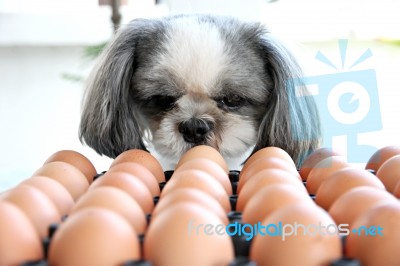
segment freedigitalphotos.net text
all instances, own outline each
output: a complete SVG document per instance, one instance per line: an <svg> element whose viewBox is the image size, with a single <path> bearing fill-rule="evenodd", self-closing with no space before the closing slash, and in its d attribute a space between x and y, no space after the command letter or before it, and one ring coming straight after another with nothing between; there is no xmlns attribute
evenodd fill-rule
<svg viewBox="0 0 400 266"><path fill-rule="evenodd" d="M295 222L292 224L283 224L282 222L267 224L263 224L259 222L256 224L251 224L235 222L227 225L221 224L210 224L196 223L191 219L188 224L188 232L189 236L194 236L202 234L209 236L216 235L222 235L226 234L230 236L245 236L248 241L257 235L275 237L280 237L284 242L288 236L313 236L318 234L322 236L329 235L348 236L346 235L353 234L375 236L383 236L383 228L380 226L369 226L371 227L362 226L350 230L349 224L338 224L340 225L332 224L324 225L320 223L316 224L310 224L306 225Z"/></svg>

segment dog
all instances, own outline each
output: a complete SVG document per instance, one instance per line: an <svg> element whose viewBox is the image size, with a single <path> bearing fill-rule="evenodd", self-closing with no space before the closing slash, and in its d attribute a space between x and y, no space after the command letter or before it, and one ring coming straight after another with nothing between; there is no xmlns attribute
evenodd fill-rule
<svg viewBox="0 0 400 266"><path fill-rule="evenodd" d="M294 56L261 23L240 21L236 18L207 15L177 15L158 19L135 19L121 28L100 57L90 76L83 100L79 136L82 143L91 147L99 154L114 158L124 151L130 149L152 150L171 165L175 164L185 151L196 145L208 145L217 149L226 160L243 163L249 156L262 148L270 146L280 147L289 153L298 167L307 154L318 147L321 140L321 130L318 111L305 86L298 85L296 80L301 80L302 71Z"/></svg>

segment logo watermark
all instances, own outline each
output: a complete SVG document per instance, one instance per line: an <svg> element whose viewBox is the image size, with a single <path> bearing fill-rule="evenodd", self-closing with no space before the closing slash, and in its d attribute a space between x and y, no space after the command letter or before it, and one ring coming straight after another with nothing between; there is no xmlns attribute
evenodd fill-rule
<svg viewBox="0 0 400 266"><path fill-rule="evenodd" d="M188 232L189 236L195 236L201 234L208 236L216 235L245 236L246 241L250 241L255 235L274 237L280 237L284 242L288 237L295 236L314 236L318 235L323 236L329 235L346 236L353 234L371 236L383 236L383 228L380 226L361 226L358 228L349 229L349 224L331 224L325 225L321 223L315 224L307 224L307 225L295 222L292 224L285 224L281 222L268 224L263 224L259 222L256 224L251 224L235 222L227 225L221 224L205 224L201 223L197 224L192 220L190 220L188 226Z"/></svg>
<svg viewBox="0 0 400 266"><path fill-rule="evenodd" d="M382 129L382 123L379 100L376 72L372 69L356 70L352 70L354 67L359 65L372 56L371 50L367 49L353 62L347 64L346 60L348 40L344 39L339 39L338 43L341 60L341 66L339 67L334 64L322 53L318 51L315 58L324 64L336 70L336 73L314 76L308 76L293 80L296 87L300 88L306 86L314 100L318 108L323 132L323 146L329 148L333 148L333 138L340 136L346 137L347 160L352 163L365 163L373 153L377 151L377 148L369 145L363 145L359 143L359 134L364 133L376 132ZM300 97L310 97L309 96L298 96Z"/></svg>

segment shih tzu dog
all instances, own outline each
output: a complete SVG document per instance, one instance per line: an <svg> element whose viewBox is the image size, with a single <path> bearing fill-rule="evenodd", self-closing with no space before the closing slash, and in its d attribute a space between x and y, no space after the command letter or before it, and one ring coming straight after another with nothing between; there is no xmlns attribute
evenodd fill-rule
<svg viewBox="0 0 400 266"><path fill-rule="evenodd" d="M193 146L203 144L213 146L229 161L243 162L249 155L264 147L271 146L281 147L289 153L298 166L307 154L318 146L320 141L320 129L318 113L313 98L309 96L305 87L298 84L302 73L294 58L261 24L239 21L233 18L201 15L182 15L159 19L136 19L121 28L103 53L90 78L84 99L80 128L80 139L100 154L113 158L126 150L135 148L153 150L165 161L175 164L183 153Z"/></svg>

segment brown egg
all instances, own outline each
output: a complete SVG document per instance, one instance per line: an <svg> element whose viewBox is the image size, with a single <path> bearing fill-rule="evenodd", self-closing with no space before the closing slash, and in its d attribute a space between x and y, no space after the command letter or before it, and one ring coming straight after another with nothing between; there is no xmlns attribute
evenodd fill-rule
<svg viewBox="0 0 400 266"><path fill-rule="evenodd" d="M369 169L374 170L376 173L380 167L385 161L394 156L399 155L400 155L400 146L387 146L380 149L373 154L370 158L366 165L365 169Z"/></svg>
<svg viewBox="0 0 400 266"><path fill-rule="evenodd" d="M154 265L172 266L183 265L199 266L210 265L227 265L234 260L234 250L232 240L225 232L225 226L215 213L204 207L198 204L187 202L174 204L173 208L168 208L157 216L157 219L151 221L144 241L144 259L148 260Z"/></svg>
<svg viewBox="0 0 400 266"><path fill-rule="evenodd" d="M229 171L228 167L224 159L220 153L214 148L210 146L204 145L200 145L192 148L187 151L182 155L175 168L176 169L178 169L184 163L193 159L203 158L208 159L213 161L222 167L227 174Z"/></svg>
<svg viewBox="0 0 400 266"><path fill-rule="evenodd" d="M396 185L400 180L400 155L396 155L386 160L380 167L376 173L376 176L382 181L385 186L385 187L389 192L393 193Z"/></svg>
<svg viewBox="0 0 400 266"><path fill-rule="evenodd" d="M310 194L315 194L319 187L326 177L335 172L339 170L351 166L346 162L345 162L343 158L339 156L333 156L324 159L317 163L314 167L310 172L307 179L306 188Z"/></svg>
<svg viewBox="0 0 400 266"><path fill-rule="evenodd" d="M362 186L351 189L340 196L335 200L329 210L329 214L330 214L337 224L349 224L350 229L354 221L364 213L375 205L380 203L384 201L392 202L396 202L398 200L392 195L384 190L373 187L366 186Z"/></svg>
<svg viewBox="0 0 400 266"><path fill-rule="evenodd" d="M284 150L278 147L265 147L252 154L245 163L241 171L241 172L245 171L247 167L249 167L252 163L261 158L271 157L278 158L285 160L291 164L293 164L293 167L296 168L296 166L289 154Z"/></svg>
<svg viewBox="0 0 400 266"><path fill-rule="evenodd" d="M330 265L330 262L341 257L341 241L337 233L332 231L335 224L331 217L325 211L314 204L304 203L289 205L275 212L262 222L265 227L261 230L264 235L260 235L260 230L253 240L250 250L250 258L259 266L293 266L304 265L311 266Z"/></svg>
<svg viewBox="0 0 400 266"><path fill-rule="evenodd" d="M247 181L240 193L239 193L236 205L236 211L243 211L249 199L253 197L261 188L274 184L289 184L294 186L300 191L308 195L306 190L302 182L295 176L291 174L286 171L278 169L267 169L259 172Z"/></svg>
<svg viewBox="0 0 400 266"><path fill-rule="evenodd" d="M129 194L122 190L114 187L108 186L103 186L89 191L86 193L79 199L70 213L70 216L74 215L75 213L87 208L94 207L99 207L108 209L113 211L119 214L127 220L133 227L138 234L141 234L145 232L147 225L146 217L141 207Z"/></svg>
<svg viewBox="0 0 400 266"><path fill-rule="evenodd" d="M71 195L65 187L55 180L48 177L40 176L34 176L25 180L20 184L28 185L32 186L38 189L42 192L53 202L61 216L67 215L74 204L74 201Z"/></svg>
<svg viewBox="0 0 400 266"><path fill-rule="evenodd" d="M74 166L80 170L86 177L89 183L91 183L92 182L94 177L97 173L97 172L94 166L90 160L82 154L76 151L70 150L61 150L53 154L46 160L44 164L51 162L58 161L60 161L68 163Z"/></svg>
<svg viewBox="0 0 400 266"><path fill-rule="evenodd" d="M346 243L346 256L358 259L363 266L395 266L400 265L400 258L399 254L400 246L400 203L384 203L375 206L358 218L355 222L350 234L347 238Z"/></svg>
<svg viewBox="0 0 400 266"><path fill-rule="evenodd" d="M400 199L400 183L399 181L395 187L394 192L393 190L393 195L399 199Z"/></svg>
<svg viewBox="0 0 400 266"><path fill-rule="evenodd" d="M132 226L123 218L118 214L107 209L94 207L82 210L70 217L58 228L53 237L49 249L48 261L49 265L67 266L80 265L92 265L101 266L120 265L129 260L140 259L140 247L138 237Z"/></svg>
<svg viewBox="0 0 400 266"><path fill-rule="evenodd" d="M125 162L132 162L137 163L144 166L146 168L155 176L158 182L163 182L165 181L165 177L164 172L161 165L157 159L152 155L148 152L143 150L137 149L131 149L133 150L128 150L120 154L115 158L110 167L110 168L116 165L117 164Z"/></svg>
<svg viewBox="0 0 400 266"><path fill-rule="evenodd" d="M207 173L203 171L197 170L185 170L180 172L172 178L169 181L165 186L161 194L161 200L166 195L179 188L194 188L199 189L205 192L215 198L221 205L226 212L231 211L231 207L228 195L222 185L213 177Z"/></svg>
<svg viewBox="0 0 400 266"><path fill-rule="evenodd" d="M330 148L320 148L315 150L310 154L309 154L302 164L302 165L299 172L301 177L302 177L302 180L306 181L308 176L311 171L315 166L317 164L322 160L333 156L338 156L342 155L338 152Z"/></svg>
<svg viewBox="0 0 400 266"><path fill-rule="evenodd" d="M163 211L173 207L174 204L184 202L189 202L198 204L206 208L216 214L221 220L225 225L229 222L225 211L222 207L217 200L210 195L203 191L195 188L180 188L173 191L164 196L157 204L152 213L151 219L154 220L158 214L163 212Z"/></svg>
<svg viewBox="0 0 400 266"><path fill-rule="evenodd" d="M69 192L75 201L84 193L86 192L89 186L89 182L88 182L86 177L79 169L72 165L64 162L57 161L55 162L51 162L47 163L38 169L32 176L43 176L51 178L57 181L63 185Z"/></svg>
<svg viewBox="0 0 400 266"><path fill-rule="evenodd" d="M314 204L310 197L296 187L290 184L275 184L260 189L249 199L243 211L242 216L243 223L254 224L260 223L276 211L286 206L291 204L295 204L301 202L309 202L310 204Z"/></svg>
<svg viewBox="0 0 400 266"><path fill-rule="evenodd" d="M367 186L374 187L378 189L384 189L384 186L380 180L376 176L369 172L365 170L356 168L349 167L335 172L327 177L323 182L317 191L315 200L317 204L326 210L328 210L335 200L343 194L353 188L363 186Z"/></svg>
<svg viewBox="0 0 400 266"><path fill-rule="evenodd" d="M151 213L154 207L153 198L149 190L143 182L138 178L134 176L127 173L119 172L111 172L105 174L99 178L94 181L90 187L89 191L96 188L104 186L110 186L121 189L129 194L142 208L145 214Z"/></svg>
<svg viewBox="0 0 400 266"><path fill-rule="evenodd" d="M29 261L41 260L44 255L40 239L34 227L27 216L19 208L13 204L0 199L0 265L22 265L24 262Z"/></svg>
<svg viewBox="0 0 400 266"><path fill-rule="evenodd" d="M215 162L209 159L201 158L196 158L198 159L194 159L187 161L181 165L174 171L174 175L178 174L180 171L193 169L195 170L199 170L204 171L213 176L218 181L219 181L229 195L232 195L232 186L231 184L228 176L224 169L218 164Z"/></svg>
<svg viewBox="0 0 400 266"><path fill-rule="evenodd" d="M237 192L240 193L240 192L247 180L259 172L266 169L280 169L286 171L300 179L300 177L297 171L293 165L289 162L278 157L264 157L266 158L261 158L253 162L250 167L248 167L244 170L241 171L237 189Z"/></svg>
<svg viewBox="0 0 400 266"><path fill-rule="evenodd" d="M135 176L141 180L148 188L154 197L155 196L159 196L160 194L160 189L159 184L157 180L153 174L152 175L151 171L144 167L144 166L137 163L125 162L127 163L120 163L115 165L110 168L107 172L125 172Z"/></svg>
<svg viewBox="0 0 400 266"><path fill-rule="evenodd" d="M38 189L32 186L28 185L20 185L0 195L0 199L1 199L14 204L20 208L28 217L35 228L41 239L48 236L48 226L51 224L60 222L61 217L58 211L53 202L42 192Z"/></svg>

